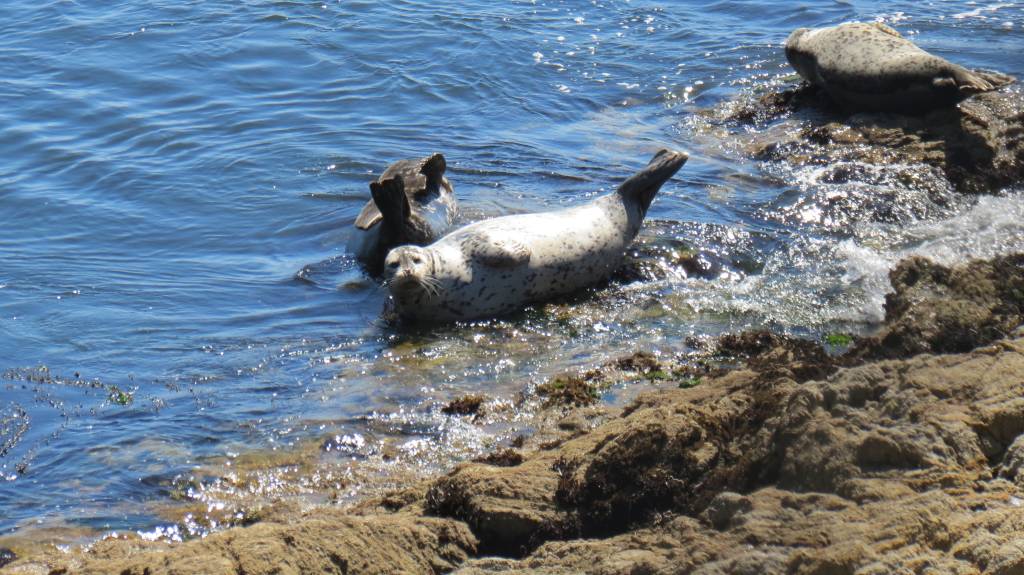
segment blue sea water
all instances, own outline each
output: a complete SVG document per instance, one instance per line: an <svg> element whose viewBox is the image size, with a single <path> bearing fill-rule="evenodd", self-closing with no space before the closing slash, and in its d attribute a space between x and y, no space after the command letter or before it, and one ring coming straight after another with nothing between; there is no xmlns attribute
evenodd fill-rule
<svg viewBox="0 0 1024 575"><path fill-rule="evenodd" d="M780 47L791 29L854 20L887 22L938 55L1024 77L1024 5L1018 2L816 2L562 1L165 1L131 2L7 0L0 5L0 486L0 534L52 523L144 531L162 523L142 504L167 497L167 478L186 474L204 457L287 446L325 433L394 434L443 443L436 404L472 390L509 398L535 380L641 348L671 353L684 339L755 325L810 335L832 329L867 331L880 319L886 270L904 254L923 253L949 261L1024 248L1024 203L1015 189L987 198L896 196L897 210L877 206L877 186L827 187L810 172L759 165L734 152L726 132L699 120L702 113L763 84L793 82ZM651 242L678 242L711 260L714 273L696 279L667 264L665 278L604 288L585 297L502 321L411 333L379 320L386 293L360 270L346 250L353 219L368 197L367 182L393 161L443 151L466 221L575 203L612 188L665 146L688 150L692 158L655 201L644 237ZM403 425L382 425L379 413L412 413Z"/></svg>

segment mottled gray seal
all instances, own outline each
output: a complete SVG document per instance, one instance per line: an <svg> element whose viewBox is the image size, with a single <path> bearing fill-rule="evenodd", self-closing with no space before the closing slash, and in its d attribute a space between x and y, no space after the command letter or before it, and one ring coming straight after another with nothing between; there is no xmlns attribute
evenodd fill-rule
<svg viewBox="0 0 1024 575"><path fill-rule="evenodd" d="M425 245L435 240L448 230L456 217L457 205L452 186L445 176L446 162L443 154L437 153L419 160L401 160L390 165L378 179L370 184L371 197L355 221L357 233L353 250L359 259L374 273L381 271L385 255L394 247L407 244Z"/></svg>
<svg viewBox="0 0 1024 575"><path fill-rule="evenodd" d="M786 59L806 81L825 90L831 98L850 111L880 111L919 114L939 108L952 106L973 94L992 90L1011 81L1007 76L977 73L922 50L890 27L880 23L845 23L837 26L817 29L800 28L793 32L785 42Z"/></svg>
<svg viewBox="0 0 1024 575"><path fill-rule="evenodd" d="M446 321L491 317L517 310L526 304L565 294L596 283L608 277L622 263L626 249L638 233L649 206L660 188L689 158L684 152L660 150L645 168L622 183L615 192L579 206L550 212L506 216L482 221L460 228L426 247L404 246L390 251L385 260L385 276L395 309L400 317L413 320Z"/></svg>

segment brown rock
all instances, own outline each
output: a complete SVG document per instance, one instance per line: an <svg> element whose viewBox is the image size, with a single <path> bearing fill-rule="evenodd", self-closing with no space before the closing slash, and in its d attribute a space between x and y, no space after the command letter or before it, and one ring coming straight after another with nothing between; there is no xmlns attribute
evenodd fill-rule
<svg viewBox="0 0 1024 575"><path fill-rule="evenodd" d="M972 194L996 192L1024 178L1024 95L1014 91L1000 91L977 95L954 107L919 116L873 113L847 115L839 111L814 88L802 87L766 94L755 100L735 106L725 116L725 120L761 124L775 121L805 109L824 111L829 119L822 120L820 114L810 116L812 124L781 139L773 137L764 142L753 144L751 150L757 159L798 164L811 163L846 171L849 162L872 165L906 164L924 164L939 170L959 191ZM844 181L850 177L836 173L833 181Z"/></svg>
<svg viewBox="0 0 1024 575"><path fill-rule="evenodd" d="M717 345L717 355L744 359L747 368L759 372L774 372L777 376L790 378L800 382L810 379L823 378L834 372L836 368L833 358L827 354L821 346L813 342L762 330L742 332L738 334L727 334L719 338Z"/></svg>
<svg viewBox="0 0 1024 575"><path fill-rule="evenodd" d="M500 467L512 467L523 463L523 457L521 453L513 449L506 449L490 453L474 461Z"/></svg>
<svg viewBox="0 0 1024 575"><path fill-rule="evenodd" d="M558 472L553 469L553 457L541 455L515 467L500 467L484 464L464 464L432 485L426 496L426 511L434 515L458 519L466 522L480 541L481 548L488 553L519 555L544 539L558 536L566 519L566 513L556 507L554 493L559 481Z"/></svg>
<svg viewBox="0 0 1024 575"><path fill-rule="evenodd" d="M439 573L449 571L475 553L476 540L464 524L449 520L399 515L376 516L372 518L352 516L336 510L320 510L293 525L266 523L232 529L178 545L119 540L99 542L87 551L59 557L46 567L55 572L104 575L114 573L125 575L192 574L198 573L236 575L324 573ZM22 564L15 572L30 572L32 565Z"/></svg>
<svg viewBox="0 0 1024 575"><path fill-rule="evenodd" d="M460 397L446 404L441 410L443 414L459 416L472 415L477 416L482 415L481 407L486 399L483 395L475 394Z"/></svg>
<svg viewBox="0 0 1024 575"><path fill-rule="evenodd" d="M895 291L886 296L886 326L878 336L861 340L847 354L846 363L857 363L868 359L905 357L919 353L947 353L964 352L992 342L1009 334L1024 321L1024 255L1017 254L986 261L976 261L952 268L935 264L924 258L913 257L903 261L889 275Z"/></svg>

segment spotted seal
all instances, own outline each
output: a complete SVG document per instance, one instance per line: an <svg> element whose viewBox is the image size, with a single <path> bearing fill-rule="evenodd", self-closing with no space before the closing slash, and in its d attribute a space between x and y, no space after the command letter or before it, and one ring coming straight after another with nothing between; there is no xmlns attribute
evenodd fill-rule
<svg viewBox="0 0 1024 575"><path fill-rule="evenodd" d="M638 232L650 205L662 185L689 159L684 152L660 150L647 166L621 184L616 191L579 206L550 212L512 215L485 220L460 228L426 247L404 246L392 250L386 257L384 276L398 315L407 320L446 321L492 317L516 310L528 303L555 297L600 282L621 265L626 249Z"/></svg>
<svg viewBox="0 0 1024 575"><path fill-rule="evenodd" d="M406 244L425 245L435 240L448 230L456 217L457 205L452 186L445 176L446 160L442 154L436 153L428 157L417 160L401 160L390 165L378 179L370 184L371 197L354 222L357 232L353 251L372 273L379 273L382 269L384 257L394 247Z"/></svg>
<svg viewBox="0 0 1024 575"><path fill-rule="evenodd" d="M850 111L872 111L917 114L952 106L973 94L989 91L1013 81L1008 76L974 72L923 50L891 28L881 23L845 23L836 26L816 29L800 28L791 33L785 44L786 59L806 81L825 90L839 104Z"/></svg>

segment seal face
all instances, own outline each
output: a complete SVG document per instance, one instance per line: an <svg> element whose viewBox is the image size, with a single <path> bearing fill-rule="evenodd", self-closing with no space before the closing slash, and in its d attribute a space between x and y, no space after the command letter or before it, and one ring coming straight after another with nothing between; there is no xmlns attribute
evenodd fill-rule
<svg viewBox="0 0 1024 575"><path fill-rule="evenodd" d="M1011 81L1009 77L977 73L922 50L890 27L880 23L847 23L832 27L813 29L801 28L791 33L785 44L786 59L806 81L825 90L833 100L850 111L881 111L920 114L939 108L950 107L973 94L992 90Z"/></svg>
<svg viewBox="0 0 1024 575"><path fill-rule="evenodd" d="M382 268L384 258L388 251L397 246L407 244L424 245L438 238L451 227L457 214L457 205L451 184L445 176L446 162L443 154L437 153L419 160L402 160L391 164L378 179L370 184L371 198L356 219L357 236L353 250L371 273L377 274Z"/></svg>
<svg viewBox="0 0 1024 575"><path fill-rule="evenodd" d="M605 279L622 263L626 249L638 233L649 206L662 185L689 159L684 152L661 150L643 170L624 181L615 192L579 206L556 211L508 216L485 220L460 228L428 246L402 246L390 251L385 260L384 276L397 313L405 320L448 321L492 317L516 310L527 304L569 293Z"/></svg>

